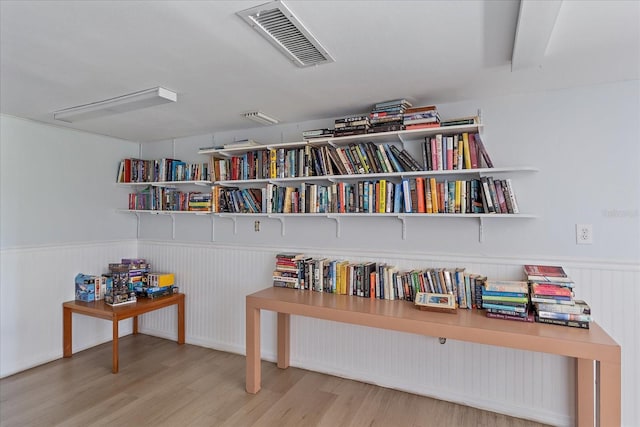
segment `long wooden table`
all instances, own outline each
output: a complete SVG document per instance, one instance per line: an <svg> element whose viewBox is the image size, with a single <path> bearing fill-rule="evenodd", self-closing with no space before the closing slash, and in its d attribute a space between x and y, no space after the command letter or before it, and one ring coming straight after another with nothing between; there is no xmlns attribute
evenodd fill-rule
<svg viewBox="0 0 640 427"><path fill-rule="evenodd" d="M138 316L142 314L177 304L178 332L178 344L185 344L185 295L181 293L171 295L153 299L141 298L134 303L115 306L110 306L102 300L90 302L76 301L63 302L63 355L66 359L72 356L72 314L75 313L112 321L113 334L112 367L112 372L117 373L119 369L118 344L119 334L118 322L133 317L133 334L138 334Z"/></svg>
<svg viewBox="0 0 640 427"><path fill-rule="evenodd" d="M589 330L535 323L529 323L486 318L481 310L458 310L457 314L429 312L416 309L411 303L402 301L390 301L272 287L246 296L246 392L256 394L261 388L260 310L277 311L277 367L284 369L289 366L290 340L290 315L297 315L352 324L470 342L566 356L576 358L576 426L593 426L598 416L602 426L619 426L621 422L621 348L596 322L591 322ZM599 374L597 391L594 383L594 361ZM598 400L598 411L594 406L594 395Z"/></svg>

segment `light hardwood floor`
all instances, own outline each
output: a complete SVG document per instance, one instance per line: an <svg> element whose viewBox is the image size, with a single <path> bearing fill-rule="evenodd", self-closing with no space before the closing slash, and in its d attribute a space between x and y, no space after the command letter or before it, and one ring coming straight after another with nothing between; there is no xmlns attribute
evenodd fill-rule
<svg viewBox="0 0 640 427"><path fill-rule="evenodd" d="M283 371L270 362L262 362L263 388L256 396L244 391L245 357L191 345L178 346L174 341L142 335L124 337L120 342L120 373L111 374L111 343L103 344L73 355L72 359L61 359L0 380L0 423L1 427L20 426L265 426L436 426L537 427L541 424L438 400L291 367Z"/></svg>

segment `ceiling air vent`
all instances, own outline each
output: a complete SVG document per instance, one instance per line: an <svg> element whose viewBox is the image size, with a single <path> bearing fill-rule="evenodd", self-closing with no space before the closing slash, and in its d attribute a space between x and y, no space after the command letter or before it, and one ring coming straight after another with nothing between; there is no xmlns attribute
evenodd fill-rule
<svg viewBox="0 0 640 427"><path fill-rule="evenodd" d="M306 67L326 63L335 61L324 48L292 13L282 1L275 1L238 12L236 13L291 60L295 64L300 67Z"/></svg>

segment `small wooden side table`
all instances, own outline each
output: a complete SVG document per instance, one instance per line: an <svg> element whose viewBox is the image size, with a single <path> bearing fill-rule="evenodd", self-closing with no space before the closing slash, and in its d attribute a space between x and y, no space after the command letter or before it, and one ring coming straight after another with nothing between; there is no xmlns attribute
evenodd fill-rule
<svg viewBox="0 0 640 427"><path fill-rule="evenodd" d="M133 334L138 334L138 316L142 314L177 304L178 332L177 344L184 344L185 340L185 294L178 293L173 295L151 299L142 298L133 303L116 306L110 306L102 300L92 302L70 301L63 303L63 355L66 359L72 356L72 314L76 313L112 321L113 335L113 359L112 372L117 373L119 368L118 355L118 341L119 337L118 324L120 320L133 318Z"/></svg>

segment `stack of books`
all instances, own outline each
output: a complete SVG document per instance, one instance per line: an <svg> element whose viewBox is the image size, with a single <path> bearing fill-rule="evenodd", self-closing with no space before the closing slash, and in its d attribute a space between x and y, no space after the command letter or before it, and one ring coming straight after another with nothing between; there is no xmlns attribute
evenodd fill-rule
<svg viewBox="0 0 640 427"><path fill-rule="evenodd" d="M440 122L440 126L444 127L451 126L460 126L465 125L480 124L479 118L476 114L476 116L472 116L462 117L444 120Z"/></svg>
<svg viewBox="0 0 640 427"><path fill-rule="evenodd" d="M388 132L404 130L404 112L413 105L407 99L396 99L375 104L369 116L371 127L369 132L373 133L384 132Z"/></svg>
<svg viewBox="0 0 640 427"><path fill-rule="evenodd" d="M309 140L319 138L328 138L334 136L334 130L326 128L316 129L306 130L302 132L302 136L304 140Z"/></svg>
<svg viewBox="0 0 640 427"><path fill-rule="evenodd" d="M533 322L534 318L530 312L529 289L527 282L523 281L498 281L486 280L482 290L482 308L486 310L487 317L510 320Z"/></svg>
<svg viewBox="0 0 640 427"><path fill-rule="evenodd" d="M409 108L405 111L403 123L406 130L427 128L440 127L440 118L435 105L430 106L426 106Z"/></svg>
<svg viewBox="0 0 640 427"><path fill-rule="evenodd" d="M188 192L188 210L191 211L210 212L212 208L212 193L192 192Z"/></svg>
<svg viewBox="0 0 640 427"><path fill-rule="evenodd" d="M575 285L574 281L569 277L561 266L531 265L525 265L524 269L531 288L531 299L535 312L536 322L588 329L591 318L590 306L582 300L575 300L573 289Z"/></svg>
<svg viewBox="0 0 640 427"><path fill-rule="evenodd" d="M335 120L334 128L334 137L349 136L369 133L368 132L370 127L369 115L365 114L360 115L355 115L342 118Z"/></svg>
<svg viewBox="0 0 640 427"><path fill-rule="evenodd" d="M283 287L295 289L300 289L301 285L301 280L304 276L300 274L301 267L300 266L300 260L305 257L301 254L280 253L276 255L276 262L275 269L273 272L273 287Z"/></svg>

